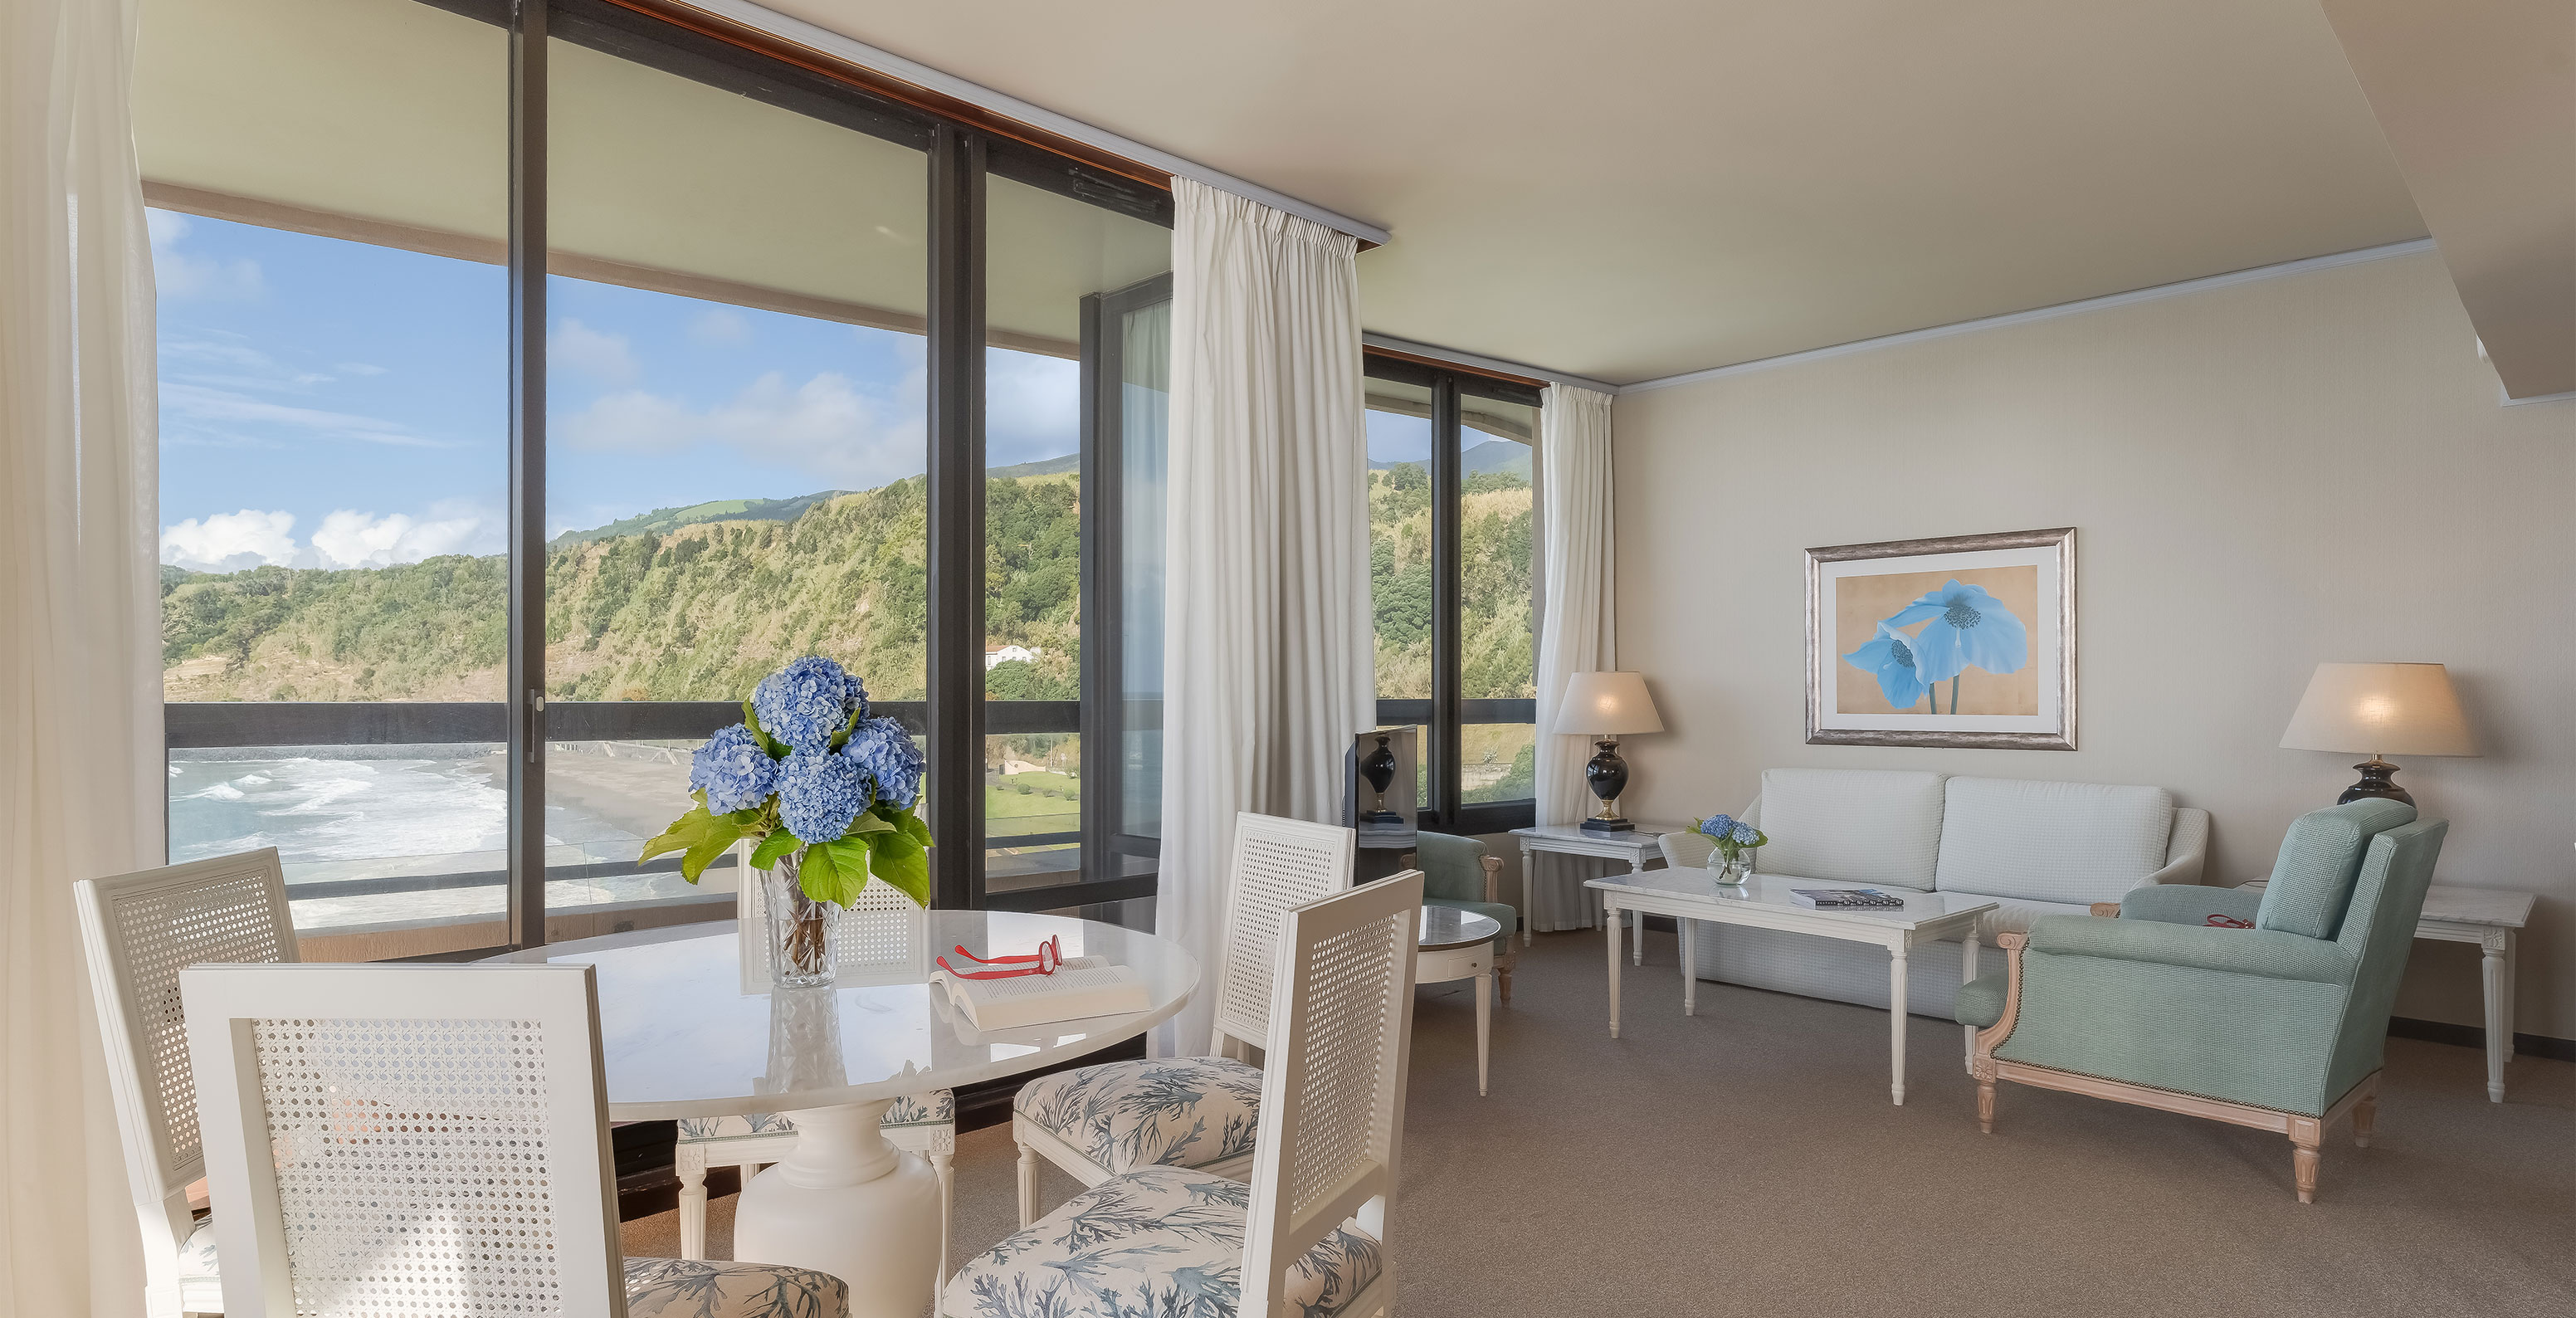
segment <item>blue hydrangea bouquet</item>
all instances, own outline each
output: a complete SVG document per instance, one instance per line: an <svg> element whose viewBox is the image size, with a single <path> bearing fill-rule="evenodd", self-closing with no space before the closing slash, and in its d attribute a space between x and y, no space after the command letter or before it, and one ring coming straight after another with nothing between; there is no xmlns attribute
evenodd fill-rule
<svg viewBox="0 0 2576 1318"><path fill-rule="evenodd" d="M1710 839L1714 845L1712 856L1711 870L1721 883L1742 883L1750 874L1751 862L1748 853L1768 843L1768 836L1750 824L1721 813L1699 821L1693 825L1692 831Z"/></svg>
<svg viewBox="0 0 2576 1318"><path fill-rule="evenodd" d="M916 812L925 762L910 736L893 718L871 717L863 683L829 658L812 656L796 659L762 681L743 704L744 720L718 731L693 755L689 782L698 805L644 845L640 859L680 850L682 875L694 883L709 864L740 842L753 840L752 867L794 879L784 904L852 906L872 875L926 907L930 895L927 854L931 834ZM773 919L783 914L774 898L769 902Z"/></svg>

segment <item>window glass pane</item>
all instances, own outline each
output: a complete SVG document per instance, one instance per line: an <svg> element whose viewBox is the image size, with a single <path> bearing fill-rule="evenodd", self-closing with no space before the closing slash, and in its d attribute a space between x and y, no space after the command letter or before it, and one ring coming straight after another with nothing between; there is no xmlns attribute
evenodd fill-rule
<svg viewBox="0 0 2576 1318"><path fill-rule="evenodd" d="M506 656L507 396L507 43L502 29L408 0L150 0L142 8L132 102L158 289L165 696L191 731L169 754L169 858L178 862L273 845L280 851L307 959L361 959L500 943L505 806L497 708ZM448 713L406 719L408 742L373 742L384 726L319 709L288 723L284 704L434 702Z"/></svg>
<svg viewBox="0 0 2576 1318"><path fill-rule="evenodd" d="M1467 394L1460 399L1461 695L1468 705L1468 721L1461 731L1461 789L1464 802L1528 799L1534 795L1535 728L1529 722L1479 722L1473 701L1526 700L1536 696L1532 565L1534 446L1537 434L1537 408Z"/></svg>
<svg viewBox="0 0 2576 1318"><path fill-rule="evenodd" d="M1432 439L1430 390L1421 386L1370 378L1365 382L1370 504L1371 576L1377 694L1382 699L1429 699L1432 694L1432 525L1429 467Z"/></svg>
<svg viewBox="0 0 2576 1318"><path fill-rule="evenodd" d="M986 758L986 891L995 893L1085 878L1080 839L1083 793L1080 707L1083 664L1083 406L1084 300L1143 282L1169 269L1170 230L995 174L987 177L986 521L984 674L989 726L1010 729L989 737Z"/></svg>
<svg viewBox="0 0 2576 1318"><path fill-rule="evenodd" d="M1160 836L1162 781L1161 698L1164 654L1165 492L1169 398L1170 302L1166 300L1122 315L1116 331L1121 340L1118 416L1121 446L1121 565L1123 619L1122 678L1121 817L1114 826L1124 834L1140 837Z"/></svg>
<svg viewBox="0 0 2576 1318"><path fill-rule="evenodd" d="M550 700L605 706L582 719L593 736L550 742L546 779L549 937L570 938L644 922L729 917L736 875L724 861L692 888L667 856L637 864L641 843L687 809L690 737L644 720L657 702L717 702L697 736L738 718L729 707L785 662L810 653L837 659L881 702L919 702L926 691L925 157L919 150L560 39L550 42L546 683Z"/></svg>

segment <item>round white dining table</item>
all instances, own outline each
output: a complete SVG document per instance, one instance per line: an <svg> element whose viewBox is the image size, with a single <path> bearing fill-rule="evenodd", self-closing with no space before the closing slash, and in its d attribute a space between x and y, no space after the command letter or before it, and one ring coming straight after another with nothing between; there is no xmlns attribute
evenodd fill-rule
<svg viewBox="0 0 2576 1318"><path fill-rule="evenodd" d="M1174 942L1106 923L1037 914L941 910L843 928L837 982L825 989L771 989L759 946L728 921L646 930L555 944L497 956L493 961L589 964L595 968L607 1109L617 1121L790 1112L800 1135L793 1154L747 1181L737 1201L733 1239L736 1260L817 1268L849 1283L852 1318L919 1318L932 1299L942 1213L936 1177L921 1157L894 1149L878 1130L882 1115L900 1097L1026 1073L1135 1037L1179 1011L1199 983L1199 963ZM1052 935L1067 958L1092 955L1134 969L1150 1001L1140 1012L991 1032L974 1030L928 979L935 958L959 946L983 958L1029 953Z"/></svg>

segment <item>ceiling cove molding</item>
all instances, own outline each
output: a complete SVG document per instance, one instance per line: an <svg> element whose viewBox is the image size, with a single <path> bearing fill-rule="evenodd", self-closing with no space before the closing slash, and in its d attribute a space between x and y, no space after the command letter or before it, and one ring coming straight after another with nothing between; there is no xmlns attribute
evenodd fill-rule
<svg viewBox="0 0 2576 1318"><path fill-rule="evenodd" d="M683 0L687 7L704 12L1042 130L1294 214L1367 242L1382 245L1392 240L1388 230L1300 200L951 75L815 25L743 0Z"/></svg>
<svg viewBox="0 0 2576 1318"><path fill-rule="evenodd" d="M1964 321L1632 383L1619 387L1617 393L1626 394L1676 387L1968 333L2015 326L2175 297L2283 276L2435 251L2435 242L2430 237L2302 259L1975 320Z"/></svg>
<svg viewBox="0 0 2576 1318"><path fill-rule="evenodd" d="M1373 332L1362 332L1363 346L1446 362L1483 371L1523 377L1548 383L1561 384L1615 394L1620 387L1596 379L1546 369L1504 359L1480 355Z"/></svg>

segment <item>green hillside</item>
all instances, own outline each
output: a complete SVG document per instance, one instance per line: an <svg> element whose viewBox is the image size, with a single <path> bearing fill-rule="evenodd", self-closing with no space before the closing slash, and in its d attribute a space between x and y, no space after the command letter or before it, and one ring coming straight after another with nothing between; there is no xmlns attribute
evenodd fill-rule
<svg viewBox="0 0 2576 1318"><path fill-rule="evenodd" d="M548 694L572 700L733 700L793 656L822 652L853 666L881 699L920 699L925 692L925 480L917 476L873 490L766 501L726 501L662 510L560 538L547 551ZM501 700L507 644L505 558L450 556L379 569L316 570L264 567L226 575L163 571L165 692L170 700ZM987 634L1040 652L1036 663L1000 665L986 679L994 699L1076 699L1080 641L1078 476L1043 463L998 471L988 485ZM1468 476L1465 521L1468 696L1531 695L1529 580L1530 487L1517 474L1490 470ZM1371 527L1381 695L1429 694L1429 484L1417 464L1371 472Z"/></svg>

